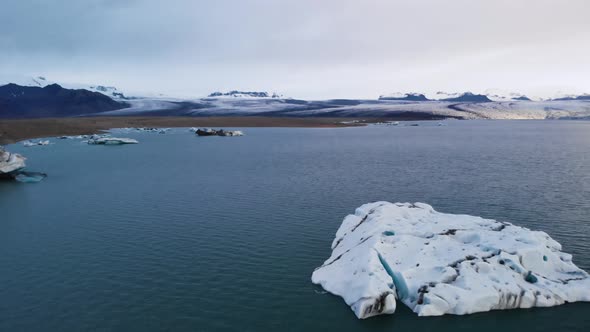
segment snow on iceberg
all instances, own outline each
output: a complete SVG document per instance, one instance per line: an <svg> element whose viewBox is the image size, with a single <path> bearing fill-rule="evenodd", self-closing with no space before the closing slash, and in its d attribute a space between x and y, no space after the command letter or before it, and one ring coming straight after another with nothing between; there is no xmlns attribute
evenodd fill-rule
<svg viewBox="0 0 590 332"><path fill-rule="evenodd" d="M86 143L93 145L113 145L132 144L138 144L138 141L134 139L128 138L105 137L100 137L98 138L91 139Z"/></svg>
<svg viewBox="0 0 590 332"><path fill-rule="evenodd" d="M7 151L0 145L0 176L9 174L20 170L25 167L25 162L26 158L18 154L11 153Z"/></svg>
<svg viewBox="0 0 590 332"><path fill-rule="evenodd" d="M36 142L27 140L23 142L23 146L27 147L38 146L45 146L50 144L50 141L48 140L41 140Z"/></svg>
<svg viewBox="0 0 590 332"><path fill-rule="evenodd" d="M377 315L394 313L397 298L420 316L459 315L501 309L544 307L559 305L567 302L590 301L590 275L573 264L571 255L561 252L561 245L544 232L531 230L508 223L472 216L439 213L427 204L377 202L363 205L344 219L332 244L332 256L312 273L312 282L321 285L326 291L342 297L359 319Z"/></svg>
<svg viewBox="0 0 590 332"><path fill-rule="evenodd" d="M26 158L18 154L10 153L0 146L0 179L6 179L15 180L19 182L32 183L38 182L44 179L47 175L43 173L35 172L28 172L23 170L26 166L25 162Z"/></svg>

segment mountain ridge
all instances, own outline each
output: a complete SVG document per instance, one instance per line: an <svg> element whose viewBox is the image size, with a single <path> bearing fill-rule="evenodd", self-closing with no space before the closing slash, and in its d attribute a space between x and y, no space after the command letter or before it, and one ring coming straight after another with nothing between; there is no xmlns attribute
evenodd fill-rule
<svg viewBox="0 0 590 332"><path fill-rule="evenodd" d="M50 84L43 87L22 86L14 83L10 83L5 85L0 86L0 117L5 118L26 118L49 117L63 117L78 116L103 112L119 109L129 106L128 104L116 101L103 94L83 89L67 89L57 84Z"/></svg>

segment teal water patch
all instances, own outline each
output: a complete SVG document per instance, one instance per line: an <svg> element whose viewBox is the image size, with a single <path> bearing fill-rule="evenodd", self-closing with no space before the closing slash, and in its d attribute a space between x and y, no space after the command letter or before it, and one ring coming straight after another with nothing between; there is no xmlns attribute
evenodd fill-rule
<svg viewBox="0 0 590 332"><path fill-rule="evenodd" d="M37 172L28 172L22 171L17 174L14 178L17 181L23 183L36 183L41 181L48 176L46 175L48 174Z"/></svg>
<svg viewBox="0 0 590 332"><path fill-rule="evenodd" d="M538 279L533 273L532 275L532 271L528 271L527 275L525 277L525 281L526 281L530 283L535 283L539 280Z"/></svg>

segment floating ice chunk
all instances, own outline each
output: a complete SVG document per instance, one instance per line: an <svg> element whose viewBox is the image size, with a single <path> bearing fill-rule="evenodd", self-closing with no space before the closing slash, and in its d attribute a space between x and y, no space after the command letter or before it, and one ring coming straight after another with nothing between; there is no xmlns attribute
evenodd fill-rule
<svg viewBox="0 0 590 332"><path fill-rule="evenodd" d="M439 213L426 204L376 202L360 206L354 214L346 217L337 232L332 245L333 252L330 258L312 273L312 282L320 285L328 292L341 296L360 319L382 314L392 314L396 309L395 299L400 300L420 316L433 316L447 314L459 315L492 310L553 306L567 302L590 301L590 276L573 264L569 254L562 253L560 244L543 232L534 231L503 222L471 216Z"/></svg>
<svg viewBox="0 0 590 332"><path fill-rule="evenodd" d="M25 160L27 159L19 154L10 153L0 146L0 175L5 174L11 173L19 170L25 167Z"/></svg>
<svg viewBox="0 0 590 332"><path fill-rule="evenodd" d="M168 128L164 128L148 127L139 127L137 128L126 128L129 132L129 130L133 130L139 132L152 132L162 134L164 134L172 129Z"/></svg>
<svg viewBox="0 0 590 332"><path fill-rule="evenodd" d="M230 131L220 130L219 132L218 130L218 135L221 136L242 136L244 135L243 132L238 130L234 131Z"/></svg>
<svg viewBox="0 0 590 332"><path fill-rule="evenodd" d="M87 143L89 144L96 145L112 145L131 144L138 144L138 141L134 139L128 138L105 137L104 137L100 137L102 138L89 139Z"/></svg>
<svg viewBox="0 0 590 332"><path fill-rule="evenodd" d="M28 172L24 171L26 158L18 154L11 153L7 151L0 147L0 179L4 179L15 180L21 182L25 182L29 183L34 182L38 182L47 176L46 174L33 172Z"/></svg>
<svg viewBox="0 0 590 332"><path fill-rule="evenodd" d="M234 131L230 131L221 129L217 130L208 128L203 128L205 129L198 129L194 132L199 136L243 136L244 134L243 132L238 130Z"/></svg>
<svg viewBox="0 0 590 332"><path fill-rule="evenodd" d="M51 144L49 140L41 140L36 142L27 140L28 141L24 141L23 144L26 147L39 146L43 146Z"/></svg>

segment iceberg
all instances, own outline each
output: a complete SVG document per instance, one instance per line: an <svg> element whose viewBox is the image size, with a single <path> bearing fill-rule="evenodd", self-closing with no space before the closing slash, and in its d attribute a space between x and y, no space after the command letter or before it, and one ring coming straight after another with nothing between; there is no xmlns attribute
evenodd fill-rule
<svg viewBox="0 0 590 332"><path fill-rule="evenodd" d="M326 291L342 297L360 319L377 315L395 313L397 299L420 316L459 315L502 309L557 306L568 302L590 301L590 275L573 264L571 255L561 251L561 245L544 232L534 231L505 222L466 215L456 215L437 212L429 204L376 202L363 205L344 219L332 244L332 255L312 273L312 282L322 286Z"/></svg>
<svg viewBox="0 0 590 332"><path fill-rule="evenodd" d="M199 136L243 136L244 134L243 132L238 130L234 131L230 131L221 129L218 130L207 128L203 129L198 129L194 132Z"/></svg>
<svg viewBox="0 0 590 332"><path fill-rule="evenodd" d="M138 144L138 141L134 139L128 138L105 137L104 137L100 137L98 138L89 139L86 143L93 145L113 145L132 144Z"/></svg>
<svg viewBox="0 0 590 332"><path fill-rule="evenodd" d="M172 129L168 128L147 127L140 127L136 128L124 128L128 130L133 130L139 132L152 132L161 134L165 134Z"/></svg>
<svg viewBox="0 0 590 332"><path fill-rule="evenodd" d="M25 158L19 154L10 153L0 146L0 176L7 175L20 170L25 167L25 162L26 158Z"/></svg>
<svg viewBox="0 0 590 332"><path fill-rule="evenodd" d="M231 131L219 130L217 134L220 136L242 136L244 135L242 131L237 130L235 131Z"/></svg>
<svg viewBox="0 0 590 332"><path fill-rule="evenodd" d="M41 140L36 142L30 141L26 140L28 141L24 141L23 144L26 147L39 146L43 146L51 144L49 140Z"/></svg>
<svg viewBox="0 0 590 332"><path fill-rule="evenodd" d="M44 179L47 175L43 173L35 172L27 172L23 170L26 166L25 161L27 159L19 154L10 153L0 146L0 179L4 179L15 180L19 182L31 183L38 182Z"/></svg>

